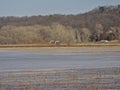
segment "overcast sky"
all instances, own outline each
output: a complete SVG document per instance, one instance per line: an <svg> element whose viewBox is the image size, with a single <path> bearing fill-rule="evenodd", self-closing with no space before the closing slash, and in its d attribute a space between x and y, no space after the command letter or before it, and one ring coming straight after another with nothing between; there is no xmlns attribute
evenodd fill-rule
<svg viewBox="0 0 120 90"><path fill-rule="evenodd" d="M116 5L120 4L120 0L0 0L0 16L27 16L38 15L42 15L59 14L77 14L86 12L95 8L99 6L110 5Z"/></svg>

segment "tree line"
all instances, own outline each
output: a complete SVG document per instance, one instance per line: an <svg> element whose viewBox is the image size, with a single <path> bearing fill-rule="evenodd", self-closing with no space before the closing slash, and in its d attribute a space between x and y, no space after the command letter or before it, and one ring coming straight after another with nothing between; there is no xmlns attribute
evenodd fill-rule
<svg viewBox="0 0 120 90"><path fill-rule="evenodd" d="M60 42L69 44L71 43L90 42L94 42L102 40L120 40L120 5L116 6L104 6L96 8L94 10L87 12L83 14L71 15L58 15L60 14L41 16L42 15L37 16L33 16L29 17L25 16L26 17L16 17L12 16L6 17L0 17L0 44L28 44L43 43L47 43L51 40L59 40Z"/></svg>

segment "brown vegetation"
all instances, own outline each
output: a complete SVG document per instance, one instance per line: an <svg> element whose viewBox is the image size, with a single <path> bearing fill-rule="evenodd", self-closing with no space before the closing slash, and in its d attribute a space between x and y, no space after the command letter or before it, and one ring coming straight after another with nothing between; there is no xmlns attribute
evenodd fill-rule
<svg viewBox="0 0 120 90"><path fill-rule="evenodd" d="M106 68L88 69L75 69L57 70L51 70L33 71L25 71L7 72L0 72L0 90L109 90L119 90L120 88L120 68L118 67L114 68Z"/></svg>
<svg viewBox="0 0 120 90"><path fill-rule="evenodd" d="M108 41L115 40L120 40L120 9L119 5L117 6L105 6L97 8L89 12L83 14L73 15L52 15L44 16L18 17L0 17L0 44L30 44L47 43L51 40L58 40L61 42L69 45L70 43L75 44L73 43L88 42L94 42L102 40L110 40Z"/></svg>

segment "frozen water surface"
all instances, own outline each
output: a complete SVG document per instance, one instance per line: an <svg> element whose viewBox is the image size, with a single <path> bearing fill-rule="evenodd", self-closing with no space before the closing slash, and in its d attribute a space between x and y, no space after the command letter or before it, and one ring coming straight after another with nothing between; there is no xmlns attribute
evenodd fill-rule
<svg viewBox="0 0 120 90"><path fill-rule="evenodd" d="M95 68L112 67L119 67L120 65L120 47L97 47L93 48L88 47L84 48L39 48L33 49L29 48L29 49L24 48L18 49L20 48L12 49L0 49L0 71L10 71L27 70L32 70L49 69L62 69L79 68Z"/></svg>

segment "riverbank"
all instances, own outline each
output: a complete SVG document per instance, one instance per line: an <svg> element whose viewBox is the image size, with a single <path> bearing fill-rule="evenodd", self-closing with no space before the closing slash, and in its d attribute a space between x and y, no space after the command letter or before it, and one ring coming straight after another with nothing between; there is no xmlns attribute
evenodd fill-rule
<svg viewBox="0 0 120 90"><path fill-rule="evenodd" d="M11 90L29 90L26 88L29 88L31 90L59 90L60 89L65 90L63 89L72 90L102 90L119 90L120 88L120 67L115 67L111 68L101 68L83 69L75 69L53 70L46 70L22 71L3 72L0 72L0 90L6 90L6 88Z"/></svg>
<svg viewBox="0 0 120 90"><path fill-rule="evenodd" d="M17 48L22 47L20 48L24 47L22 48L27 47L108 47L115 46L119 47L120 45L120 43L102 43L98 42L100 43L84 43L72 44L66 45L68 44L53 45L45 44L12 44L0 45L0 48Z"/></svg>

